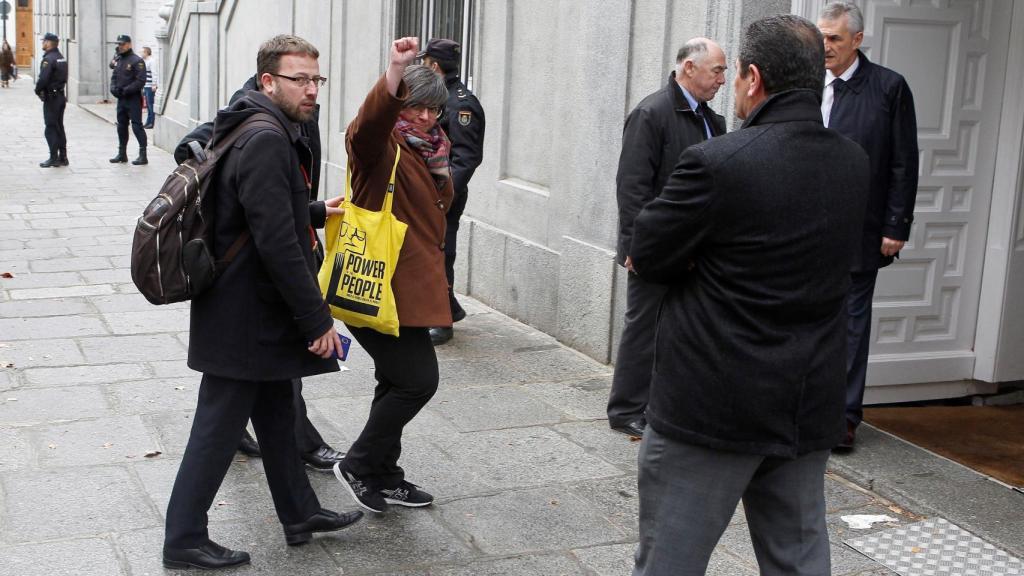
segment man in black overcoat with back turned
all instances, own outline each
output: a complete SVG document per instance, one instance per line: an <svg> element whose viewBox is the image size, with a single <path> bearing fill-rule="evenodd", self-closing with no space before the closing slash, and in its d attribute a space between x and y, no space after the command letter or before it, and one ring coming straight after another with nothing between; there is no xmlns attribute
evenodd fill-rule
<svg viewBox="0 0 1024 576"><path fill-rule="evenodd" d="M745 120L740 130L694 145L684 151L660 196L647 205L636 218L630 252L637 275L669 286L657 324L656 349L647 428L639 454L640 538L633 576L704 574L711 553L742 499L761 575L826 575L830 573L828 533L825 520L824 473L830 449L844 436L846 302L851 258L859 243L868 183L867 156L854 142L823 126L820 107L824 74L822 36L809 20L784 14L754 21L745 32L739 53L734 91L737 116Z"/></svg>
<svg viewBox="0 0 1024 576"><path fill-rule="evenodd" d="M339 370L333 356L342 346L316 278L317 260L309 210L310 183L302 167L310 164L312 155L297 126L313 117L319 86L326 80L319 75L318 50L306 41L294 36L276 36L261 45L257 59L257 74L263 91L251 92L217 115L213 136L214 143L257 114L265 125L247 128L219 160L211 199L216 213L213 235L214 256L219 260L241 238L249 238L212 286L192 300L188 365L203 374L193 425L167 507L163 562L169 568L223 568L249 562L249 554L220 546L209 538L207 512L230 465L246 422L251 420L262 449L264 470L285 539L290 546L309 543L313 533L340 530L361 518L362 512L337 513L321 508L299 458L294 431L293 381L297 378Z"/></svg>

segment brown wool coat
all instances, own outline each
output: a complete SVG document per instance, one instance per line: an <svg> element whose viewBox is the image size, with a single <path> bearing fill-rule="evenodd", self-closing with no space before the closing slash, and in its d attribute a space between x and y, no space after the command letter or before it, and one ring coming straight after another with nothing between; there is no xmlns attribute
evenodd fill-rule
<svg viewBox="0 0 1024 576"><path fill-rule="evenodd" d="M445 216L454 195L450 177L442 191L438 189L420 154L408 145L395 126L407 94L405 82L400 83L397 96L389 95L383 75L369 92L357 116L348 127L346 135L346 149L352 165L353 202L358 206L373 210L381 209L394 162L396 145L402 148L397 174L393 212L398 219L409 226L392 281L400 324L404 327L438 327L452 324L447 292L448 285L444 270L444 241L446 226Z"/></svg>

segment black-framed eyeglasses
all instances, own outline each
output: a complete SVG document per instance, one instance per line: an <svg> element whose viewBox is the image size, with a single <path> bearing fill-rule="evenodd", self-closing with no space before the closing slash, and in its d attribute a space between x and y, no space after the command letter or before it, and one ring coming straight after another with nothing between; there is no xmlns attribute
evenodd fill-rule
<svg viewBox="0 0 1024 576"><path fill-rule="evenodd" d="M432 107L421 105L405 107L417 114L421 114L425 111L429 114L435 116L440 116L443 112L443 107Z"/></svg>
<svg viewBox="0 0 1024 576"><path fill-rule="evenodd" d="M299 76L295 77L279 74L271 73L271 75L289 80L297 86L304 89L310 82L314 82L317 86L321 88L326 84L328 79L325 77L318 76L314 77Z"/></svg>

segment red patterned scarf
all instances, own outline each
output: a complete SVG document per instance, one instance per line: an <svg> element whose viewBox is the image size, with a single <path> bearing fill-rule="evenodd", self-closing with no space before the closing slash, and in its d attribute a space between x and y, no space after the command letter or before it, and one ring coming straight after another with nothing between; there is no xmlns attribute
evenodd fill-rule
<svg viewBox="0 0 1024 576"><path fill-rule="evenodd" d="M449 140L437 123L429 132L425 132L415 127L409 122L400 118L396 124L396 128L402 135L410 146L419 152L426 163L428 169L433 176L438 189L443 188L450 177L449 156L451 145Z"/></svg>

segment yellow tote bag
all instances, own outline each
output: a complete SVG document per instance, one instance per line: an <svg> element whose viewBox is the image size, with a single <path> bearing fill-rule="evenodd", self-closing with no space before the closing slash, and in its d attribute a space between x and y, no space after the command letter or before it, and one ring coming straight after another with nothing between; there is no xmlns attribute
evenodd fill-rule
<svg viewBox="0 0 1024 576"><path fill-rule="evenodd" d="M333 317L351 326L370 328L384 334L399 336L399 320L391 282L408 226L396 218L392 212L396 176L401 150L397 147L395 160L382 209L376 212L355 206L351 200L351 164L347 170L345 194L341 207L345 210L342 216L333 215L328 218L325 227L326 256L318 275L321 291L330 308Z"/></svg>

